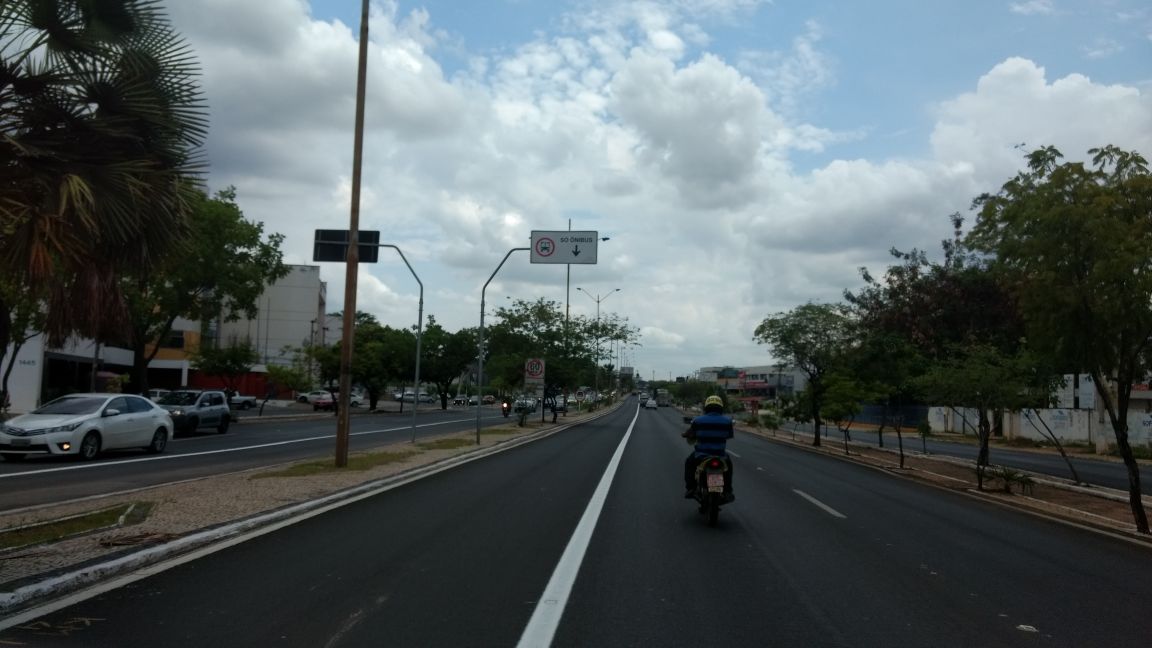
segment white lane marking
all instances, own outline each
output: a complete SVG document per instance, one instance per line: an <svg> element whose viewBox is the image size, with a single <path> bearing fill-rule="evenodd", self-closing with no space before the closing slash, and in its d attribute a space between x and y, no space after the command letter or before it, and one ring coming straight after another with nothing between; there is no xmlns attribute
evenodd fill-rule
<svg viewBox="0 0 1152 648"><path fill-rule="evenodd" d="M637 420L638 408L633 419L610 461L558 563L518 643L518 648L541 648L550 646L560 622L612 482L620 464L621 458Z"/></svg>
<svg viewBox="0 0 1152 648"><path fill-rule="evenodd" d="M729 451L726 453L737 458L742 458L742 455L736 453L731 451Z"/></svg>
<svg viewBox="0 0 1152 648"><path fill-rule="evenodd" d="M108 462L87 463L57 467L24 471L0 475L1 479L68 471L101 468L132 463L175 460L184 458L236 452L316 441L333 439L336 434L332 434L237 447L186 453L144 457ZM348 436L359 436L386 433L412 429L411 424L406 426L356 432L351 432ZM419 424L416 428L431 427L455 423L471 422L475 419L463 419ZM193 438L181 441L192 441Z"/></svg>
<svg viewBox="0 0 1152 648"><path fill-rule="evenodd" d="M844 520L846 516L808 494L798 489L793 489L794 492L831 515Z"/></svg>

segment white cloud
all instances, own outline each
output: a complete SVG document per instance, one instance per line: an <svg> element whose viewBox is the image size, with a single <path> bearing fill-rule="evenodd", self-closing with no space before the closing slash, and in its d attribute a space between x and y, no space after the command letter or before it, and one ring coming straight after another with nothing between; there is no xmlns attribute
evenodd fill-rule
<svg viewBox="0 0 1152 648"><path fill-rule="evenodd" d="M1023 15L1049 15L1054 13L1055 9L1052 0L1028 0L1024 2L1012 3L1008 6L1011 12Z"/></svg>
<svg viewBox="0 0 1152 648"><path fill-rule="evenodd" d="M1131 86L1097 84L1081 74L1072 74L1049 83L1043 68L1026 59L1012 58L997 65L979 79L974 92L965 93L940 105L931 141L936 158L946 164L971 164L981 185L1006 180L1021 165L1020 143L1028 150L1044 145L1055 145L1067 155L1081 157L1090 148L1110 143L1144 152L1152 150L1152 97Z"/></svg>
<svg viewBox="0 0 1152 648"><path fill-rule="evenodd" d="M1091 45L1080 48L1088 59L1102 59L1111 57L1123 51L1124 47L1118 42L1111 39L1102 38L1097 40Z"/></svg>
<svg viewBox="0 0 1152 648"><path fill-rule="evenodd" d="M709 35L700 16L735 16L756 9L753 1L624 2L567 21L562 35L540 34L516 47L470 58L448 78L438 60L445 37L425 10L400 15L393 1L374 7L360 227L380 230L383 241L399 245L425 284L425 310L449 329L477 325L481 287L508 249L525 245L532 229L596 229L612 239L599 245L600 264L572 267L572 283L595 293L624 289L603 306L642 327L644 346L635 351L639 368L673 367L678 374L706 364L768 364L768 350L752 342L751 332L764 316L813 299L833 302L858 282L858 266L883 270L889 246L935 248L948 233L947 214L966 210L974 195L996 188L1022 166L1019 145L1055 144L1072 158L1105 142L1152 153L1149 94L1129 85L1103 85L1077 73L1050 80L1033 60L1007 59L967 83L971 90L938 102L924 149L893 159L837 156L837 146L846 141L867 143L865 131L841 132L801 119L798 108L838 80L819 25L809 22L784 51L742 55L738 65L707 49ZM174 4L173 16L202 59L213 124L208 145L213 187L235 184L244 213L285 235L289 262L310 262L312 230L347 226L356 48L353 31L341 23L315 20L301 0L198 1ZM394 327L415 322L417 285L396 254L384 249L380 263L360 269L359 305ZM487 291L488 306L508 298L565 300L565 268L533 265L519 252L506 263ZM343 269L334 264L322 270L332 310L343 308ZM798 153L820 152L825 161L802 173L793 166ZM596 304L572 291L571 313L593 317Z"/></svg>

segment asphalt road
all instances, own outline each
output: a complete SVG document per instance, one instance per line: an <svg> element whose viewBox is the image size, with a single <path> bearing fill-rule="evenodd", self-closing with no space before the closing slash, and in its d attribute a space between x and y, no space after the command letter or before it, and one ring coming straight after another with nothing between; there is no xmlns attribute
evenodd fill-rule
<svg viewBox="0 0 1152 648"><path fill-rule="evenodd" d="M990 445L989 454L991 463L1066 479L1073 479L1066 463L1057 453L1041 453L1018 450ZM1128 479L1125 465L1117 460L1087 458L1082 455L1070 455L1069 458L1082 482L1128 492ZM927 439L924 443L914 431L904 436L905 453L921 453L926 446L927 453L968 459L975 462L978 449L977 445ZM1152 496L1152 467L1143 464L1140 471L1141 493ZM853 430L851 436L852 441L878 445L878 435L871 431ZM837 429L825 427L822 442L833 444L842 442L842 435ZM895 450L897 441L891 434L885 436L885 447ZM798 431L806 435L811 436L812 425L795 426Z"/></svg>
<svg viewBox="0 0 1152 648"><path fill-rule="evenodd" d="M626 407L586 425L402 486L108 591L0 632L0 645L72 646L514 646L524 638L530 621L551 611L558 624L529 632L527 645L577 646L1147 646L1152 627L1146 604L1152 597L1152 555L1146 547L1050 522L886 475L878 471L741 434L734 441L737 501L723 510L719 526L711 529L681 495L682 425L672 410L640 411ZM590 517L587 551L567 563L582 538L574 533ZM619 448L617 471L604 476Z"/></svg>
<svg viewBox="0 0 1152 648"><path fill-rule="evenodd" d="M0 487L5 495L0 500L0 512L218 474L320 457L334 457L336 422L335 416L300 420L270 418L255 422L254 416L244 415L243 419L222 435L208 432L175 438L162 455L150 455L136 451L109 452L90 462L80 462L74 457L35 457L19 463L0 462ZM361 451L412 438L412 417L410 413L397 414L357 414L350 417L350 451ZM475 409L421 410L416 419L416 439L475 429ZM482 407L482 426L508 423L496 407Z"/></svg>

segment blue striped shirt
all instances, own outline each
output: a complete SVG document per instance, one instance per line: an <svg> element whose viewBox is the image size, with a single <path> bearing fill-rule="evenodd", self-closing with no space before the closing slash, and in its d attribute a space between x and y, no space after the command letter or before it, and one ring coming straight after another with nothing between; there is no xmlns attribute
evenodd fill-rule
<svg viewBox="0 0 1152 648"><path fill-rule="evenodd" d="M720 414L706 413L693 419L687 435L696 439L695 450L696 455L713 456L726 456L726 440L734 436L734 424L730 417Z"/></svg>

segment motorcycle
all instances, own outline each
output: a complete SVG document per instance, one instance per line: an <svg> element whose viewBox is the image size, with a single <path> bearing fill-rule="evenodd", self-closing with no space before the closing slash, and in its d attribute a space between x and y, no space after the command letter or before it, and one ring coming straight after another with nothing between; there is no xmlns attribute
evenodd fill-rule
<svg viewBox="0 0 1152 648"><path fill-rule="evenodd" d="M734 500L731 493L726 492L726 473L729 459L725 457L706 457L699 464L696 470L696 476L697 486L695 492L695 498L699 505L699 512L707 517L709 526L716 526L721 506Z"/></svg>
<svg viewBox="0 0 1152 648"><path fill-rule="evenodd" d="M502 402L501 408L502 414L506 418L510 415L511 409L511 403L506 400Z"/></svg>

